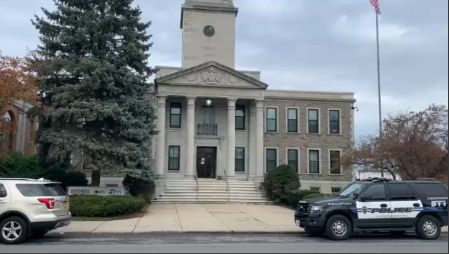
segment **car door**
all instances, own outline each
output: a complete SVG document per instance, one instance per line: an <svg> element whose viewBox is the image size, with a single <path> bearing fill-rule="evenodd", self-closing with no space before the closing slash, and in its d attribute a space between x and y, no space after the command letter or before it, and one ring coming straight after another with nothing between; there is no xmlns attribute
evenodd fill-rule
<svg viewBox="0 0 449 254"><path fill-rule="evenodd" d="M392 182L387 184L390 197L391 209L392 227L413 227L417 216L419 212L423 210L423 205L421 201L416 197L414 192L409 183Z"/></svg>
<svg viewBox="0 0 449 254"><path fill-rule="evenodd" d="M387 193L384 182L378 182L370 185L362 192L356 202L357 210L357 215L358 219L357 223L357 227L362 228L372 228L385 227L389 225L391 221L391 217L387 210L390 208L390 203L388 200Z"/></svg>
<svg viewBox="0 0 449 254"><path fill-rule="evenodd" d="M0 185L0 215L7 211L7 207L8 199L8 195L7 191L5 187L1 182Z"/></svg>

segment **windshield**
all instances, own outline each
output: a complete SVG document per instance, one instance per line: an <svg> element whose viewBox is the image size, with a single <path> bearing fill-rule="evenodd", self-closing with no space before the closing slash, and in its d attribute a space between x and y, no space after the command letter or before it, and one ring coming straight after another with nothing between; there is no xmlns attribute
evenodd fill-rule
<svg viewBox="0 0 449 254"><path fill-rule="evenodd" d="M356 195L360 194L360 193L365 185L367 184L365 183L353 183L348 186L338 194L339 196L346 197L352 197Z"/></svg>

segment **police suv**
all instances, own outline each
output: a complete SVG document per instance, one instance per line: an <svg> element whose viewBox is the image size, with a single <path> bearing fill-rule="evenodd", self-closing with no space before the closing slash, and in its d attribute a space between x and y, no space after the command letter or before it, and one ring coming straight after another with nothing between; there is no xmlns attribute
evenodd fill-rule
<svg viewBox="0 0 449 254"><path fill-rule="evenodd" d="M362 232L383 232L387 231L397 234L405 233L407 231L414 230L418 236L424 239L437 239L441 232L441 227L448 225L448 190L442 183L434 181L394 181L376 178L352 183L342 190L336 197L305 200L299 201L295 216L295 221L297 225L305 229L307 233L314 235L324 234L334 240L344 240L350 237L353 233Z"/></svg>

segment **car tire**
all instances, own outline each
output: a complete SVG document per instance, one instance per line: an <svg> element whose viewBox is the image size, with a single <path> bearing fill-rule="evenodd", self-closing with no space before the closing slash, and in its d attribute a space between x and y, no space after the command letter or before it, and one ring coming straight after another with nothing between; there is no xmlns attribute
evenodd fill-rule
<svg viewBox="0 0 449 254"><path fill-rule="evenodd" d="M326 224L326 234L330 239L335 240L345 240L349 238L351 236L352 232L352 224L347 217L346 217L342 215L332 215L328 220Z"/></svg>
<svg viewBox="0 0 449 254"><path fill-rule="evenodd" d="M28 224L25 220L20 217L14 216L4 219L0 224L0 241L6 244L16 244L21 243L27 240L28 234Z"/></svg>
<svg viewBox="0 0 449 254"><path fill-rule="evenodd" d="M34 229L33 231L32 229L32 234L31 234L33 238L38 239L42 238L43 236L49 232L49 230L43 229Z"/></svg>
<svg viewBox="0 0 449 254"><path fill-rule="evenodd" d="M426 240L433 240L438 239L441 233L441 226L439 221L434 216L426 215L421 217L418 221L416 228L416 232L419 237Z"/></svg>

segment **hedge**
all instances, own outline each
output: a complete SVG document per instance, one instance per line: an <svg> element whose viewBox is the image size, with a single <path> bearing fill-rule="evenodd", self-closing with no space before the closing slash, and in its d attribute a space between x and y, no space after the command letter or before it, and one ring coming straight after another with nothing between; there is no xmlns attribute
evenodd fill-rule
<svg viewBox="0 0 449 254"><path fill-rule="evenodd" d="M132 214L140 211L146 206L147 202L142 198L126 196L71 196L70 199L70 210L73 216L88 217L106 217L126 215Z"/></svg>

